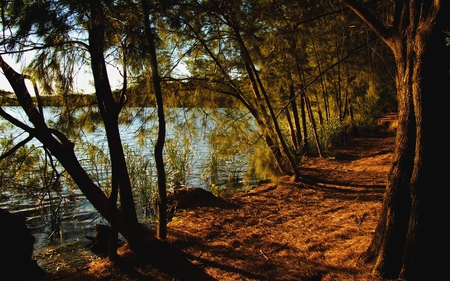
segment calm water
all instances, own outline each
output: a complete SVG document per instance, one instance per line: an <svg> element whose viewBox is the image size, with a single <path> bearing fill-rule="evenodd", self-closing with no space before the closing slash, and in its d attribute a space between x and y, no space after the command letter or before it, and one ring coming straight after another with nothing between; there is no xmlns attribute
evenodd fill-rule
<svg viewBox="0 0 450 281"><path fill-rule="evenodd" d="M83 236L88 235L93 236L96 223L105 223L92 206L78 189L64 189L60 196L38 195L23 194L0 190L0 208L26 216L28 225L32 230L37 239L34 252L39 253L51 246L77 241L83 245L88 245L88 240ZM170 109L167 119L167 134L166 139L171 143L179 157L186 155L185 160L190 162L187 165L189 171L183 184L187 186L197 186L209 189L212 182L207 172L212 150L208 143L208 134L217 130L217 119L206 112L202 112L182 109ZM130 110L127 125L121 125L121 137L126 149L152 165L152 153L156 135L156 124L155 111L152 107L142 110ZM242 179L244 172L247 168L245 152L226 159L222 159L223 164L218 166L218 176L214 182L215 186L225 186L229 180L230 174L238 175L236 183L238 187L243 185ZM100 125L94 130L89 132L85 131L80 136L80 141L90 144L100 144L100 150L107 154L105 133ZM83 166L91 172L99 167L93 167L92 160L87 161L88 157L85 149L75 149ZM56 121L62 116L57 108L50 108L45 110L45 116L51 120ZM20 109L15 107L7 107L5 110L25 123L28 123ZM137 207L142 223L149 223L150 219L144 216L145 207L140 208L138 203ZM11 130L0 132L0 138L4 138L10 134L17 135L19 131ZM182 141L187 139L191 141L187 143ZM37 142L31 142L35 145L40 146ZM0 124L5 121L0 118Z"/></svg>

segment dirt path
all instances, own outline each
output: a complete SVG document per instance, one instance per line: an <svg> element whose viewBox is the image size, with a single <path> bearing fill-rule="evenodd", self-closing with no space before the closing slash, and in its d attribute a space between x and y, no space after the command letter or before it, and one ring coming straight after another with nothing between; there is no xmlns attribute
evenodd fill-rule
<svg viewBox="0 0 450 281"><path fill-rule="evenodd" d="M124 247L120 251L124 261L114 265L103 259L69 274L56 275L48 280L78 280L73 278L88 280L288 280L380 280L370 274L369 267L359 262L358 258L368 246L377 222L394 144L394 133L387 131L377 136L364 136L351 139L346 146L336 147L323 158L310 158L300 167L304 178L302 183L294 183L285 178L276 184L268 184L254 189L247 193L238 195L215 206L203 207L179 212L168 226L168 242L154 244L148 250L148 257L137 257Z"/></svg>
<svg viewBox="0 0 450 281"><path fill-rule="evenodd" d="M335 148L325 158L310 158L300 167L305 182L309 182L315 185L324 186L367 188L384 188L386 183L387 175L390 167L394 144L394 132L383 132L382 134L375 136L354 137L349 144Z"/></svg>

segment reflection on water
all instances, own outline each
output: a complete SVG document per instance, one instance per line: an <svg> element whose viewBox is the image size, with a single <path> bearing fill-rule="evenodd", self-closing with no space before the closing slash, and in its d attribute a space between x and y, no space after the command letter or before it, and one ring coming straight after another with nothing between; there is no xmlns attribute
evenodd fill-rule
<svg viewBox="0 0 450 281"><path fill-rule="evenodd" d="M0 208L9 210L12 213L18 214L27 218L27 225L36 239L34 246L34 256L40 266L46 270L52 271L66 267L69 268L79 266L92 260L93 254L89 253L88 240L84 237L85 235L92 236L95 234L95 224L104 222L93 207L85 198L83 194L70 194L66 193L57 198L38 200L28 199L18 196L11 195L3 197L0 203Z"/></svg>
<svg viewBox="0 0 450 281"><path fill-rule="evenodd" d="M28 226L36 238L35 252L40 257L51 247L55 247L62 244L86 248L88 241L84 236L94 236L96 223L106 223L78 189L71 189L63 184L62 189L57 192L49 191L38 196L30 196L26 190L22 193L16 191L0 190L0 207L26 217ZM198 119L191 112L173 109L169 114L169 118L167 140L176 140L173 148L176 158L186 154L186 159L178 159L179 162L188 159L185 174L178 183L182 185L201 187L226 197L241 190L246 185L254 183L256 179L244 181L244 175L247 168L245 153L239 154L235 153L227 159L221 159L223 164L211 167L212 149L209 144L208 133L217 131L217 124L209 116L206 122L204 116ZM154 131L156 119L148 117L155 109L139 110L140 117L129 117L133 121L121 126L121 136L126 149L135 153L128 155L128 161L135 161L136 166L142 166L142 162L136 162L136 158L129 155L136 155L148 159L145 165L149 166L145 171L149 177L141 179L144 185L156 184L155 174L150 171L153 167L152 153L156 135ZM81 149L79 143L100 144L106 144L105 134L100 125L95 130L81 133L80 140L76 142L77 154L82 164L89 173L99 173L99 166L104 165L98 156L102 153L107 154L107 148L101 147L94 156L94 160L86 160L90 157L85 150ZM152 219L148 217L152 212L149 198L138 194L136 201L138 215L142 223L150 225ZM97 174L99 185L105 187L109 178L106 167L102 174ZM17 107L6 108L9 113L27 123L26 119ZM44 116L53 116L55 122L61 117L56 108L52 108L47 111ZM15 133L9 130L0 134L1 138ZM176 174L176 169L169 169L165 172ZM178 141L188 138L190 143ZM32 143L39 146L38 142Z"/></svg>
<svg viewBox="0 0 450 281"><path fill-rule="evenodd" d="M41 203L39 200L23 200L10 195L7 201L3 200L0 204L0 208L9 210L12 213L18 214L27 218L27 225L30 229L36 238L35 251L39 251L51 245L56 245L73 241L84 238L84 235L92 235L95 231L95 225L102 221L97 212L82 194L63 194L61 198L47 199Z"/></svg>

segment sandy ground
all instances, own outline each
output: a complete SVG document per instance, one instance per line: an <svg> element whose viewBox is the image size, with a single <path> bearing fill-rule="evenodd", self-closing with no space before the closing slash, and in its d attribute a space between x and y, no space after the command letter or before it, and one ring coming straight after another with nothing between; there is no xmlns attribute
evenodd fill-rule
<svg viewBox="0 0 450 281"><path fill-rule="evenodd" d="M359 259L370 243L380 212L382 199L393 152L395 132L387 130L375 136L361 136L350 139L347 144L330 149L323 158L308 158L301 167L302 182L293 183L287 176L278 182L256 187L245 193L236 195L230 199L219 199L208 205L178 212L168 226L168 239L164 242L155 242L145 250L145 255L137 256L128 250L126 245L120 249L121 260L113 264L106 259L99 259L78 268L49 274L46 280L307 280L382 280L370 273L370 265L363 264Z"/></svg>

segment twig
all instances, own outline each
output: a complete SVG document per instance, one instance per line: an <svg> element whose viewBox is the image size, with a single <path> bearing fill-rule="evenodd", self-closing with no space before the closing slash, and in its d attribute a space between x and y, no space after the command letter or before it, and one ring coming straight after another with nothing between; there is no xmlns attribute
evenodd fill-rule
<svg viewBox="0 0 450 281"><path fill-rule="evenodd" d="M262 256L263 255L268 261L269 259L262 250L259 250Z"/></svg>

